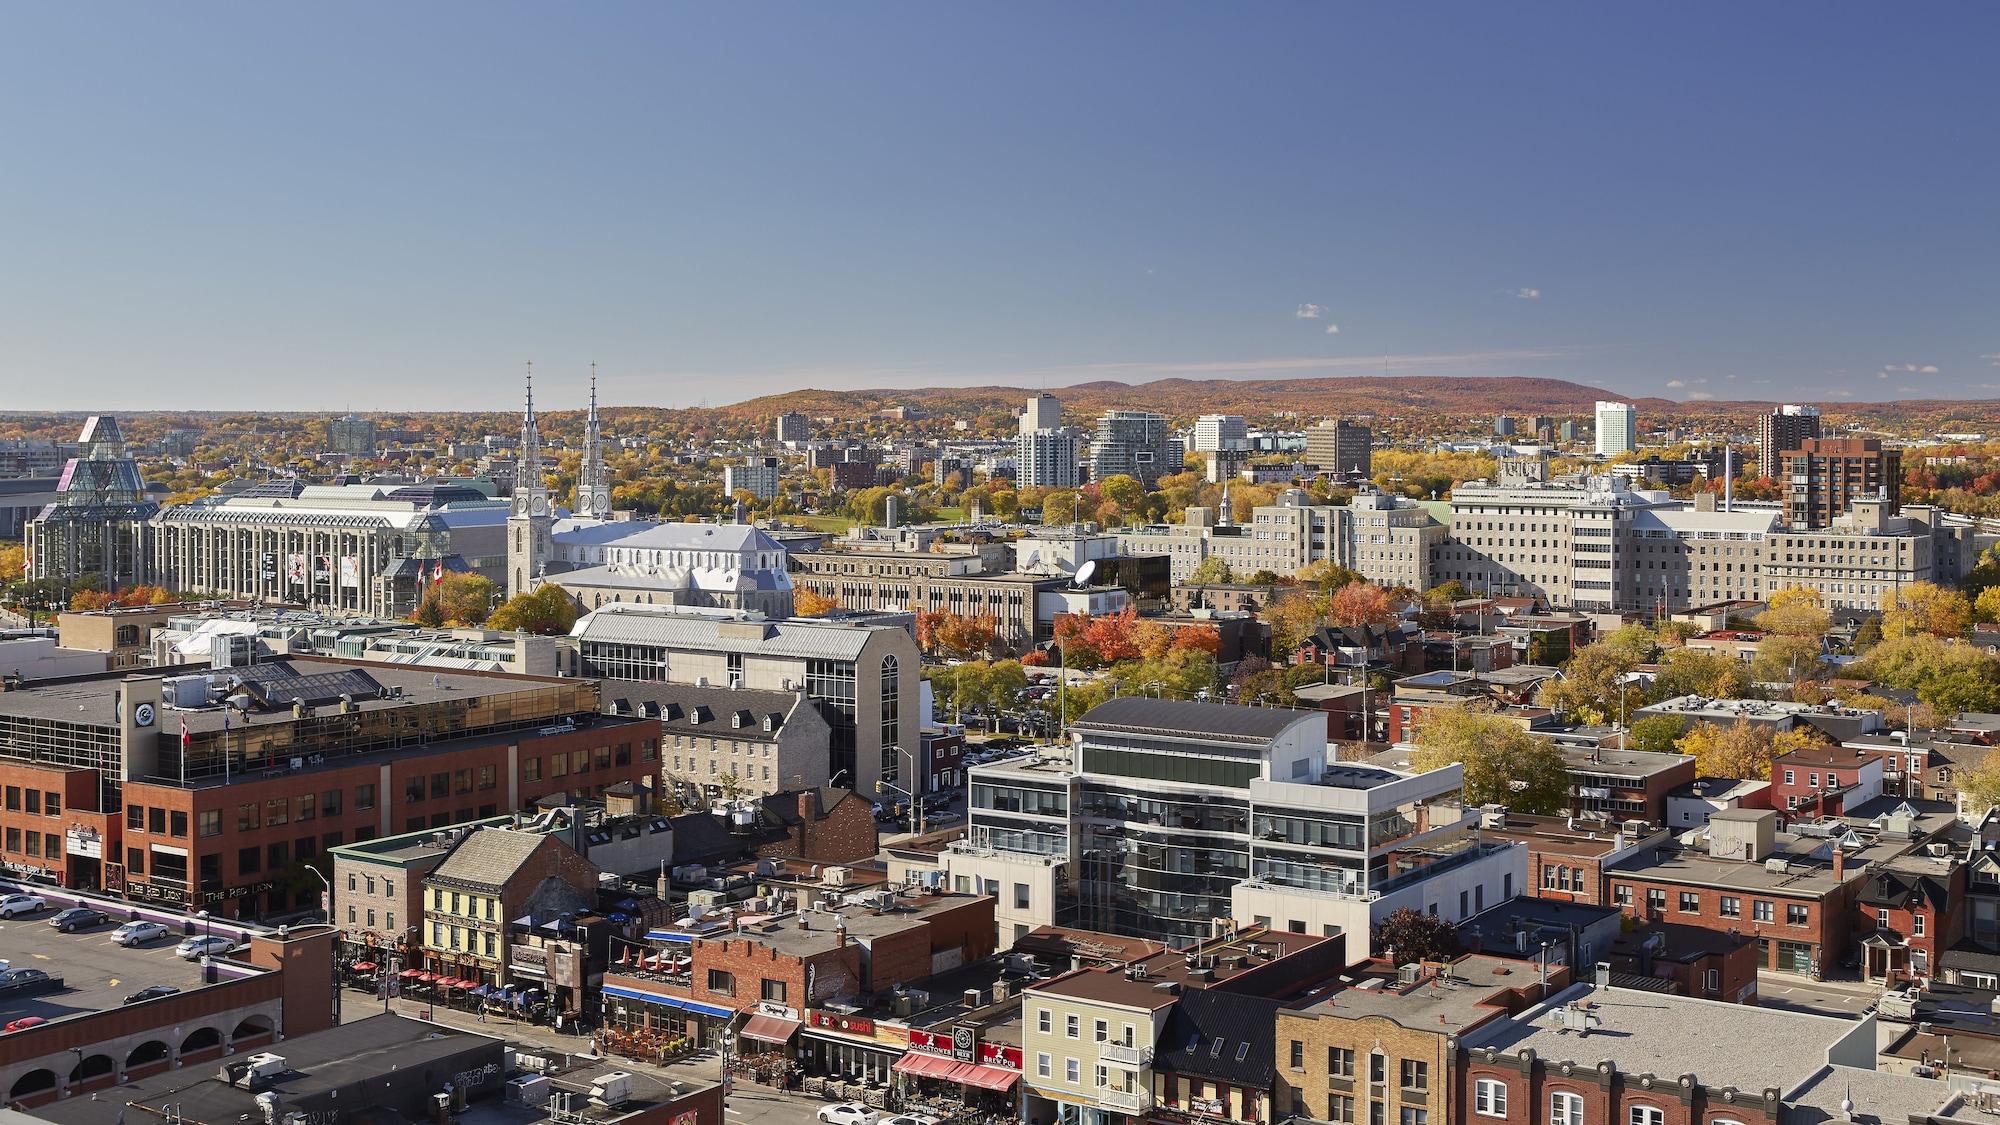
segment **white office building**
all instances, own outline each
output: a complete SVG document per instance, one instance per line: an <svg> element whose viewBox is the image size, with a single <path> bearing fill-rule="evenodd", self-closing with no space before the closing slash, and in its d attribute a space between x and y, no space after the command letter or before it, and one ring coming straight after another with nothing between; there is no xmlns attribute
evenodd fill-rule
<svg viewBox="0 0 2000 1125"><path fill-rule="evenodd" d="M1628 452L1637 448L1635 408L1631 404L1599 400L1595 405L1596 432L1595 451L1598 456L1611 456Z"/></svg>
<svg viewBox="0 0 2000 1125"><path fill-rule="evenodd" d="M1199 452L1212 452L1223 450L1247 449L1248 445L1247 427L1243 416L1228 414L1211 414L1201 416L1195 423L1192 438L1193 450Z"/></svg>

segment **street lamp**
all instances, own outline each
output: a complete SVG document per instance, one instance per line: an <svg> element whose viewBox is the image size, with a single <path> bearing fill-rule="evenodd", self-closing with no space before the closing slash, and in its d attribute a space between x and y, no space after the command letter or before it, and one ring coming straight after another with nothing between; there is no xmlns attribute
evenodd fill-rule
<svg viewBox="0 0 2000 1125"><path fill-rule="evenodd" d="M733 1050L736 1038L733 1032L725 1028L718 1038L718 1042L721 1051L722 1069L721 1081L722 1093L725 1100L731 1091L733 1084L731 1070L733 1059Z"/></svg>

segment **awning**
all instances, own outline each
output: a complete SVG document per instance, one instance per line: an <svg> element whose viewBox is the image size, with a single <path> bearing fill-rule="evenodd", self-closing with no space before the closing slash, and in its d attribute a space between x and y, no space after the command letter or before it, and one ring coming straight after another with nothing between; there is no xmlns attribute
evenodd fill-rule
<svg viewBox="0 0 2000 1125"><path fill-rule="evenodd" d="M1021 1076L1019 1072L1006 1068L981 1064L973 1065L963 1065L964 1071L958 1078L963 1084L999 1092L1005 1092L1011 1089L1019 1080Z"/></svg>
<svg viewBox="0 0 2000 1125"><path fill-rule="evenodd" d="M404 979L414 979L423 975L423 970L415 968L406 968L397 975Z"/></svg>
<svg viewBox="0 0 2000 1125"><path fill-rule="evenodd" d="M802 1027L799 1021L761 1014L753 1014L740 1031L743 1037L773 1044L784 1044Z"/></svg>
<svg viewBox="0 0 2000 1125"><path fill-rule="evenodd" d="M673 1007L717 1018L728 1018L736 1015L733 1009L702 1003L671 995L646 991L622 986L606 985L602 990L604 995Z"/></svg>
<svg viewBox="0 0 2000 1125"><path fill-rule="evenodd" d="M377 964L373 962L362 961L354 963L351 967L352 971L363 972L368 972L373 971L377 968Z"/></svg>
<svg viewBox="0 0 2000 1125"><path fill-rule="evenodd" d="M912 1051L905 1054L892 1065L891 1072L919 1077L954 1080L953 1073L964 1065L943 1057L917 1051Z"/></svg>
<svg viewBox="0 0 2000 1125"><path fill-rule="evenodd" d="M645 936L646 940L657 941L670 941L691 944L694 935L685 931L670 929L650 929Z"/></svg>
<svg viewBox="0 0 2000 1125"><path fill-rule="evenodd" d="M452 987L458 990L471 990L478 986L479 982L473 979L463 978L452 982Z"/></svg>

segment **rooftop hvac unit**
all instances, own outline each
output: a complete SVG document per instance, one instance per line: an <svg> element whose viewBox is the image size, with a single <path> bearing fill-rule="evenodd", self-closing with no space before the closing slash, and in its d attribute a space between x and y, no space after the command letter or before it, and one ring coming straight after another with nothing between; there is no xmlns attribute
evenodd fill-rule
<svg viewBox="0 0 2000 1125"><path fill-rule="evenodd" d="M632 1076L629 1072L613 1071L601 1075L592 1082L589 1094L590 1103L603 1106L618 1106L629 1100L631 1094Z"/></svg>
<svg viewBox="0 0 2000 1125"><path fill-rule="evenodd" d="M848 885L851 873L847 867L829 867L824 871L823 880L826 885L839 887Z"/></svg>
<svg viewBox="0 0 2000 1125"><path fill-rule="evenodd" d="M525 1074L508 1081L506 1085L505 1100L510 1103L530 1107L539 1107L545 1104L549 1094L551 1084L548 1077L538 1074Z"/></svg>

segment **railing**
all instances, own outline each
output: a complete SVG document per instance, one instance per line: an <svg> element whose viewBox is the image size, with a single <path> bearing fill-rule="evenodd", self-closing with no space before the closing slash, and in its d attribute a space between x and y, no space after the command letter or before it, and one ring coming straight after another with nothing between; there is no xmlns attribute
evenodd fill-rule
<svg viewBox="0 0 2000 1125"><path fill-rule="evenodd" d="M1128 1113L1137 1113L1144 1112L1150 1108L1150 1096L1148 1091L1126 1091L1108 1087L1102 1087L1096 1090L1097 1100L1104 1105Z"/></svg>
<svg viewBox="0 0 2000 1125"><path fill-rule="evenodd" d="M1099 1055L1104 1062L1130 1068L1138 1068L1150 1065L1153 1055L1153 1048L1106 1042L1099 1045Z"/></svg>

